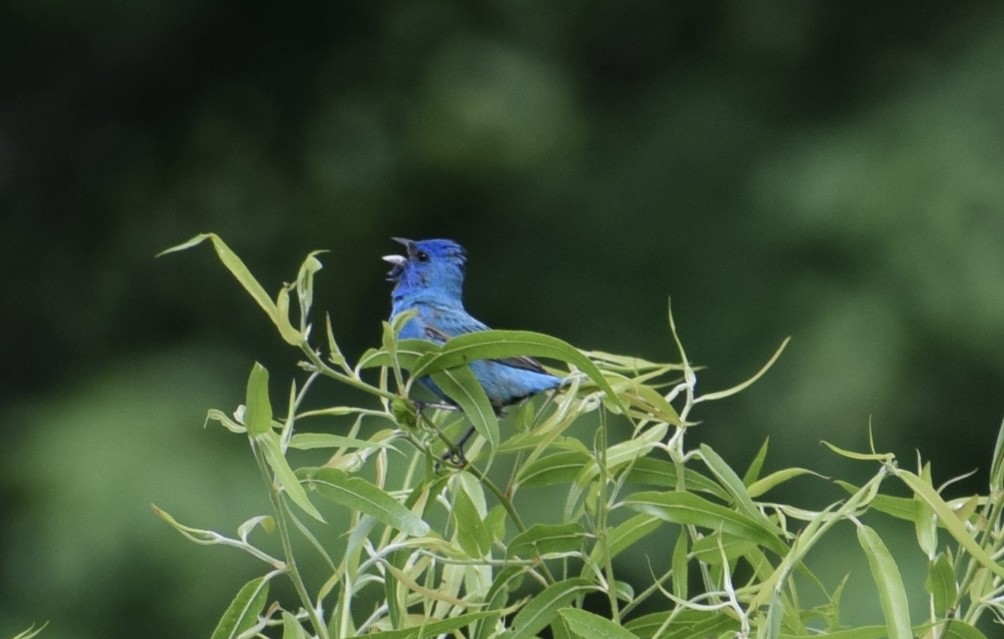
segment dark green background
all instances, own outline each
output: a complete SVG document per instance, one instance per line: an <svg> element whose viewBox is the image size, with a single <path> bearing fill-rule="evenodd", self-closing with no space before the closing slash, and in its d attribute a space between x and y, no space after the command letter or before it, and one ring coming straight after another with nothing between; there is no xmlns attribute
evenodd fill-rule
<svg viewBox="0 0 1004 639"><path fill-rule="evenodd" d="M306 251L327 248L316 305L328 311L349 357L376 343L389 306L382 255L396 250L388 236L453 237L469 249L468 308L493 326L544 331L585 347L667 361L676 357L666 324L668 295L689 356L705 366L699 388L716 391L757 371L786 334L792 345L768 377L738 398L698 410L690 442L706 441L740 469L769 435L768 470L796 464L843 477L864 477L875 468L838 459L818 444L821 439L863 451L871 419L877 445L913 468L916 448L933 461L935 482L976 469L950 496L982 491L1004 405L1004 13L994 3L650 2L401 2L209 3L192 0L93 3L5 1L0 9L0 252L4 285L0 475L0 637L49 618L47 637L206 636L229 597L259 567L235 551L189 545L149 512L154 501L191 524L227 530L265 507L250 457L240 440L201 425L206 409L235 407L254 359L272 369L274 395L281 398L297 359L207 249L154 260L155 253L205 230L219 232L272 290L292 277ZM816 507L838 495L822 482L804 481L790 499ZM861 601L874 606L865 568L858 568ZM838 578L850 560L830 549ZM919 566L924 558L907 543L904 557ZM848 622L878 621L866 609Z"/></svg>

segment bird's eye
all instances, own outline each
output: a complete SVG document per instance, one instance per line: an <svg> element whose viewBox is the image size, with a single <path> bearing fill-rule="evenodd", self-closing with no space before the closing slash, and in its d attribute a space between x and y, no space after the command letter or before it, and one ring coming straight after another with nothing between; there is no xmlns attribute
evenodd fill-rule
<svg viewBox="0 0 1004 639"><path fill-rule="evenodd" d="M418 251L415 256L418 261L421 262L426 262L429 260L429 256L426 252L422 251Z"/></svg>

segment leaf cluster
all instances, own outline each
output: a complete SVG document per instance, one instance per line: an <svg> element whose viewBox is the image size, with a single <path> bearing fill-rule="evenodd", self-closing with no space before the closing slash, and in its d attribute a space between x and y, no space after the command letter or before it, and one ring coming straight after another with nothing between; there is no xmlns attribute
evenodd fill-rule
<svg viewBox="0 0 1004 639"><path fill-rule="evenodd" d="M830 449L851 461L875 465L875 475L861 486L838 482L848 495L816 511L768 499L771 490L791 480L828 481L806 468L790 468L764 473L767 443L741 474L706 444L688 450L686 438L696 406L739 393L769 368L785 346L751 379L721 392L699 393L696 374L669 319L680 362L663 363L578 349L556 338L523 331L489 331L455 338L442 345L397 338L403 318L384 325L382 343L351 364L339 349L329 317L325 319L325 347L319 350L310 339L313 278L322 266L315 253L308 256L294 281L271 297L220 237L206 233L166 252L179 251L209 240L224 265L265 312L287 343L302 350L304 379L291 382L284 406L277 410L267 370L256 362L249 376L245 401L231 415L212 409L208 419L247 439L271 501L271 512L253 515L232 536L183 524L156 506L155 513L194 543L237 547L263 563L265 572L238 590L212 637L481 637L675 637L939 637L980 638L982 617L1004 618L1004 439L997 442L988 494L949 499L933 483L929 464L905 471L891 454ZM841 622L841 594L847 581L825 585L805 564L810 552L824 552L836 525L853 526L877 592L883 618L873 626L848 627ZM519 355L546 358L567 381L552 397L516 409L504 430L467 363ZM890 518L912 525L927 565L927 612L910 611L903 575L882 537L865 518ZM305 409L305 397L319 379L361 390L372 398L366 404ZM414 384L422 376L431 376L458 406L422 406L411 398ZM539 514L526 506L544 486L565 496L557 521L530 520ZM450 442L470 422L480 436L462 457ZM291 602L274 599L269 588L276 579L288 580L297 596ZM590 442L569 435L571 425L588 417L597 426ZM622 557L644 548L647 570L627 570ZM323 464L298 465L295 451L326 451ZM610 441L615 419L630 425L624 441ZM323 579L308 578L300 565L324 565ZM883 492L891 481L908 489L908 498ZM338 548L321 540L333 527L342 537ZM349 425L336 434L325 430L335 416ZM803 606L807 587L826 604ZM509 475L499 481L492 465L504 459Z"/></svg>

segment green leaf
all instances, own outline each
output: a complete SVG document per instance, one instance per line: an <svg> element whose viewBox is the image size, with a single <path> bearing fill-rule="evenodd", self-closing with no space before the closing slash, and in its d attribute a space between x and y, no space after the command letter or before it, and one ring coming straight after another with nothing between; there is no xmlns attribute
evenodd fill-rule
<svg viewBox="0 0 1004 639"><path fill-rule="evenodd" d="M975 540L959 517L932 487L915 474L904 470L896 470L895 475L910 487L914 494L930 507L940 522L946 529L975 560L999 577L1004 577L1004 565L997 562Z"/></svg>
<svg viewBox="0 0 1004 639"><path fill-rule="evenodd" d="M592 456L587 452L580 450L574 450L557 453L541 457L521 469L518 476L518 483L527 487L531 487L558 484L570 484L578 477L584 466L592 461Z"/></svg>
<svg viewBox="0 0 1004 639"><path fill-rule="evenodd" d="M244 419L249 435L254 436L270 431L273 415L269 397L268 387L269 375L267 370L260 363L255 362L248 380L246 394L246 407Z"/></svg>
<svg viewBox="0 0 1004 639"><path fill-rule="evenodd" d="M937 551L937 520L930 506L919 497L915 495L916 507L914 518L915 529L919 547L928 558L933 558ZM930 465L928 462L922 468L920 479L924 482L933 490Z"/></svg>
<svg viewBox="0 0 1004 639"><path fill-rule="evenodd" d="M263 576L248 581L238 592L225 611L213 633L210 639L233 639L255 624L258 616L264 609L268 597L269 584Z"/></svg>
<svg viewBox="0 0 1004 639"><path fill-rule="evenodd" d="M731 636L739 629L739 621L728 614L724 614L719 610L674 610L670 612L652 613L627 622L624 627L640 638L658 637L658 639L703 639L708 637Z"/></svg>
<svg viewBox="0 0 1004 639"><path fill-rule="evenodd" d="M678 473L677 466L672 462L666 460L649 457L636 459L631 467L627 479L628 483L659 486L670 488L678 488ZM688 491L695 491L707 493L724 500L728 500L728 493L716 482L692 469L684 468L683 487Z"/></svg>
<svg viewBox="0 0 1004 639"><path fill-rule="evenodd" d="M971 625L959 620L951 619L944 623L944 627L940 634L938 635L939 639L987 639L985 634Z"/></svg>
<svg viewBox="0 0 1004 639"><path fill-rule="evenodd" d="M695 399L695 402L712 401L723 399L741 392L753 384L770 369L780 356L790 341L791 337L786 337L772 356L754 375L743 382L727 389L705 394Z"/></svg>
<svg viewBox="0 0 1004 639"><path fill-rule="evenodd" d="M33 623L30 628L16 635L11 639L31 639L37 636L48 626L48 622L46 622L38 628L35 628Z"/></svg>
<svg viewBox="0 0 1004 639"><path fill-rule="evenodd" d="M891 639L913 639L913 635L906 591L898 567L881 538L872 528L860 524L857 531L859 543L866 554L873 578L879 592L879 600L885 617L887 636Z"/></svg>
<svg viewBox="0 0 1004 639"><path fill-rule="evenodd" d="M647 514L639 514L630 518L609 531L605 546L610 555L609 559L613 559L626 549L653 532L663 524L662 520ZM592 562L598 565L603 565L607 559L603 554L604 546L596 543L590 555Z"/></svg>
<svg viewBox="0 0 1004 639"><path fill-rule="evenodd" d="M887 495L878 494L873 497L869 504L870 508L908 522L914 522L916 515L917 501L913 498L894 497ZM836 480L836 484L851 494L855 494L860 489L853 484L840 480Z"/></svg>
<svg viewBox="0 0 1004 639"><path fill-rule="evenodd" d="M304 489L283 454L279 437L274 431L268 431L252 438L252 443L261 449L267 463L272 470L276 480L287 496L305 512L317 520L323 523L324 519L309 500Z"/></svg>
<svg viewBox="0 0 1004 639"><path fill-rule="evenodd" d="M990 492L993 493L1004 490L1004 421L999 430L994 449L990 474Z"/></svg>
<svg viewBox="0 0 1004 639"><path fill-rule="evenodd" d="M777 486L782 484L794 478L808 474L821 478L825 477L805 468L792 467L777 471L749 484L747 491L751 498L755 498L764 494Z"/></svg>
<svg viewBox="0 0 1004 639"><path fill-rule="evenodd" d="M289 447L300 450L306 450L322 448L374 448L389 449L394 447L387 442L364 440L338 435L323 433L299 433L292 436Z"/></svg>
<svg viewBox="0 0 1004 639"><path fill-rule="evenodd" d="M950 561L945 553L940 553L934 560L929 563L928 574L925 580L925 589L932 597L935 613L940 618L945 617L947 612L955 607L959 593L954 571Z"/></svg>
<svg viewBox="0 0 1004 639"><path fill-rule="evenodd" d="M486 556L491 549L492 535L478 511L471 498L463 488L459 487L455 491L452 513L457 527L457 540L466 554L473 558L481 558Z"/></svg>
<svg viewBox="0 0 1004 639"><path fill-rule="evenodd" d="M478 360L502 359L519 356L541 357L560 360L574 365L591 379L625 415L628 411L594 363L573 346L559 339L539 333L524 331L491 330L460 335L452 338L444 344L440 353L425 358L412 372L417 377L431 371L446 370Z"/></svg>
<svg viewBox="0 0 1004 639"><path fill-rule="evenodd" d="M155 515L167 523L189 540L200 545L211 545L220 543L225 541L225 537L214 531L196 528L184 525L179 522L171 515L154 504L150 505Z"/></svg>
<svg viewBox="0 0 1004 639"><path fill-rule="evenodd" d="M488 441L489 449L493 451L497 449L500 439L500 433L497 416L484 390L468 366L462 366L452 369L434 373L430 376L439 388L461 407L465 415L471 422L477 432Z"/></svg>
<svg viewBox="0 0 1004 639"><path fill-rule="evenodd" d="M689 538L686 530L681 528L676 541L672 557L672 581L673 593L678 597L684 600L688 598L689 582L688 551L688 546Z"/></svg>
<svg viewBox="0 0 1004 639"><path fill-rule="evenodd" d="M371 483L361 478L348 476L344 471L332 468L314 468L299 471L304 483L324 496L342 505L370 516L384 524L413 536L422 536L429 532L429 525L409 510L390 495Z"/></svg>
<svg viewBox="0 0 1004 639"><path fill-rule="evenodd" d="M527 605L515 615L511 624L512 629L500 636L510 639L530 639L554 620L559 610L566 607L571 601L592 591L597 590L595 586L585 579L573 578L552 584L533 597Z"/></svg>
<svg viewBox="0 0 1004 639"><path fill-rule="evenodd" d="M305 336L291 327L287 314L281 313L278 307L240 258L233 252L219 236L213 233L206 233L198 235L183 243L162 251L158 256L189 249L208 239L212 242L214 248L220 260L230 272L265 312L279 330L285 341L293 345L301 345L305 340Z"/></svg>
<svg viewBox="0 0 1004 639"><path fill-rule="evenodd" d="M559 611L560 616L564 619L573 635L586 639L638 639L635 635L620 625L608 619L586 611L573 608L564 608Z"/></svg>
<svg viewBox="0 0 1004 639"><path fill-rule="evenodd" d="M508 546L507 557L523 556L527 558L542 555L576 552L582 551L585 542L589 537L582 525L574 523L552 525L548 524L535 524L524 532L517 535Z"/></svg>
<svg viewBox="0 0 1004 639"><path fill-rule="evenodd" d="M750 540L729 535L724 533L715 532L704 536L694 542L691 551L694 558L710 565L720 565L724 560L731 561L748 553L756 545Z"/></svg>
<svg viewBox="0 0 1004 639"><path fill-rule="evenodd" d="M749 495L743 482L727 463L709 446L701 443L700 447L701 457L711 472L726 491L740 513L752 519L760 522L767 529L774 527L768 518L759 511Z"/></svg>
<svg viewBox="0 0 1004 639"><path fill-rule="evenodd" d="M690 493L649 491L637 493L628 497L624 503L633 509L648 513L674 523L699 526L712 530L719 530L764 546L783 556L788 549L775 528L764 524L758 519L753 519L724 506L709 501Z"/></svg>
<svg viewBox="0 0 1004 639"><path fill-rule="evenodd" d="M762 468L768 450L769 440L769 436L761 446L751 463L743 477L743 483L748 487L759 479Z"/></svg>
<svg viewBox="0 0 1004 639"><path fill-rule="evenodd" d="M303 627L294 615L287 611L283 611L282 615L283 621L283 639L307 639L307 634Z"/></svg>
<svg viewBox="0 0 1004 639"><path fill-rule="evenodd" d="M439 621L435 621L399 630L385 631L372 635L381 639L426 639L440 635L452 633L460 628L464 628L482 619L493 616L498 616L498 611L480 611L479 612L465 613Z"/></svg>
<svg viewBox="0 0 1004 639"><path fill-rule="evenodd" d="M861 461L876 461L886 463L893 461L895 459L895 455L891 453L858 453L843 449L823 440L822 444L826 446L832 451L843 457L854 460Z"/></svg>

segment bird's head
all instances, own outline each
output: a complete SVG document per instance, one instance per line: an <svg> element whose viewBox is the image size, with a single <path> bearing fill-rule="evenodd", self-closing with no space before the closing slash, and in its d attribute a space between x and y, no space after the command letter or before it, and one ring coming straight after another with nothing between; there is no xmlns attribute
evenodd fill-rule
<svg viewBox="0 0 1004 639"><path fill-rule="evenodd" d="M387 255L382 258L394 266L388 274L388 280L396 283L395 294L428 294L441 297L443 301L460 301L465 272L466 251L454 241L446 239L435 239L415 241L398 238L391 238L406 247L406 255Z"/></svg>

